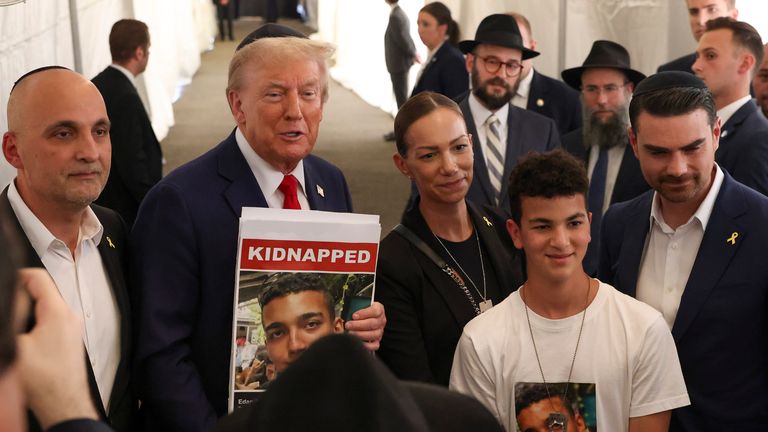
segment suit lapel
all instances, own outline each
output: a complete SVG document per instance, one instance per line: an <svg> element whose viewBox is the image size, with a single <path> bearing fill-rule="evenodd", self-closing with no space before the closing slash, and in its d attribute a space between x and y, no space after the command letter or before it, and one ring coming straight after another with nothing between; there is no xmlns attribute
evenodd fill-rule
<svg viewBox="0 0 768 432"><path fill-rule="evenodd" d="M650 225L648 218L650 214L653 193L648 193L643 199L639 201L637 206L627 219L628 222L624 234L621 251L618 262L616 271L614 273L619 282L621 291L633 297L636 295L636 289L642 256L646 239Z"/></svg>
<svg viewBox="0 0 768 432"><path fill-rule="evenodd" d="M241 215L243 207L267 207L267 202L255 177L244 157L237 145L234 132L225 140L218 158L218 171L221 176L229 180L232 183L224 190L224 196L234 214L239 218Z"/></svg>
<svg viewBox="0 0 768 432"><path fill-rule="evenodd" d="M728 153L730 149L729 143L736 132L737 132L738 128L757 107L754 102L750 100L739 108L722 127L720 139L720 144L716 152L716 160L721 161Z"/></svg>
<svg viewBox="0 0 768 432"><path fill-rule="evenodd" d="M547 94L549 89L544 85L540 75L533 69L531 69L532 77L526 108L531 111L543 114L546 110L544 108L548 100ZM540 107L537 102L539 99L543 102Z"/></svg>
<svg viewBox="0 0 768 432"><path fill-rule="evenodd" d="M639 171L639 164L636 159L630 143L627 142L622 158L621 164L618 171L611 197L610 203L613 203L617 202L617 197L622 196L624 191L623 189L629 186L628 182L632 179L637 178L638 173L633 171ZM642 177L641 173L638 174Z"/></svg>
<svg viewBox="0 0 768 432"><path fill-rule="evenodd" d="M676 341L680 340L688 329L713 289L719 282L721 277L748 234L748 228L738 224L737 217L746 211L745 201L740 191L733 187L734 181L726 172L721 189L719 192L687 283L681 299L680 304L672 330L673 335ZM733 245L727 241L734 233L738 233L738 241L734 237Z"/></svg>
<svg viewBox="0 0 768 432"><path fill-rule="evenodd" d="M495 204L495 198L493 193L482 147L476 125L475 125L473 116L469 106L469 95L459 104L463 113L468 132L472 135L473 139L474 165L473 163L473 182L478 184L484 196L487 203L491 204Z"/></svg>
<svg viewBox="0 0 768 432"><path fill-rule="evenodd" d="M330 210L328 202L325 197L326 191L325 185L319 183L320 179L308 158L305 158L303 165L304 169L305 183L306 188L305 193L311 209L316 210L322 210L326 211Z"/></svg>
<svg viewBox="0 0 768 432"><path fill-rule="evenodd" d="M497 278L498 288L502 298L506 298L507 295L518 287L513 286L513 282L506 277L508 273L504 269L512 265L512 262L507 262L504 258L510 258L505 251L500 248L500 241L498 237L498 231L493 227L494 220L490 217L481 213L472 203L467 202L469 213L480 239L481 244L484 246L489 256L484 256L492 267Z"/></svg>
<svg viewBox="0 0 768 432"><path fill-rule="evenodd" d="M514 106L508 102L508 107L507 128L508 130L505 155L504 170L502 177L502 187L500 192L502 207L506 209L509 205L508 190L509 182L507 181L520 155L524 154L526 149L524 147L526 143L521 138L522 129L520 125L519 113L521 109Z"/></svg>

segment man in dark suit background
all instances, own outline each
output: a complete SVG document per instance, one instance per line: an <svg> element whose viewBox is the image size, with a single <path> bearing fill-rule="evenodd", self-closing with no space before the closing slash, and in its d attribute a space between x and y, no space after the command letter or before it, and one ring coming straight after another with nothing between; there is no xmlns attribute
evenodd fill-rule
<svg viewBox="0 0 768 432"><path fill-rule="evenodd" d="M756 74L763 58L762 41L758 32L749 24L728 18L718 18L708 22L697 49L698 58L693 67L695 74L705 82L715 98L715 102L722 129L720 144L715 156L717 163L738 181L768 196L768 120L761 114L757 105L750 95L750 82Z"/></svg>
<svg viewBox="0 0 768 432"><path fill-rule="evenodd" d="M389 19L384 38L385 56L385 62L391 81L398 109L404 104L408 97L408 73L414 61L418 61L414 43L410 35L410 28L408 18L398 4L398 0L385 0L391 8ZM390 131L384 138L388 141L394 141L394 132Z"/></svg>
<svg viewBox="0 0 768 432"><path fill-rule="evenodd" d="M708 20L720 17L730 17L734 19L738 18L738 11L735 4L736 0L686 0L686 3L689 16L689 22L693 36L698 43L704 31L705 26ZM692 73L692 67L696 59L696 52L681 57L659 66L657 72L668 71L680 71Z"/></svg>
<svg viewBox="0 0 768 432"><path fill-rule="evenodd" d="M540 73L533 68L533 60L522 60L523 68L519 84L516 93L512 99L512 105L538 113L554 120L558 127L559 133L563 135L580 127L582 122L580 101L578 91L573 89L564 83ZM523 40L524 47L536 51L536 40L534 40L529 20L521 14L514 12L507 13L515 18Z"/></svg>
<svg viewBox="0 0 768 432"><path fill-rule="evenodd" d="M133 224L141 201L152 186L159 181L162 175L162 153L145 108L135 86L135 78L146 70L149 54L150 38L147 26L143 22L131 19L124 19L114 23L109 36L110 50L113 63L91 80L103 95L111 125L110 133L112 144L112 168L104 190L97 200L97 204L113 209L123 217L129 226Z"/></svg>
<svg viewBox="0 0 768 432"><path fill-rule="evenodd" d="M466 66L472 77L472 88L470 93L459 102L469 131L473 138L474 162L474 175L467 198L479 205L498 206L508 211L509 206L507 178L520 157L532 150L547 151L560 146L559 133L554 121L541 115L513 106L510 102L519 83L523 60L535 57L538 53L525 47L517 23L511 15L493 14L483 19L479 25L474 39L460 42L459 47L466 56Z"/></svg>
<svg viewBox="0 0 768 432"><path fill-rule="evenodd" d="M735 180L714 161L722 130L716 115L714 98L701 80L684 72L663 72L648 78L638 85L630 104L631 142L645 177L654 189L630 201L612 206L604 216L599 279L659 309L672 330L691 402L689 407L673 410L670 431L702 432L732 430L761 430L768 422L768 367L768 268L765 264L765 248L768 238L765 222L768 218L768 199Z"/></svg>
<svg viewBox="0 0 768 432"><path fill-rule="evenodd" d="M225 140L207 153L179 168L162 180L150 191L142 205L132 233L137 282L137 322L136 385L142 401L141 415L144 431L166 430L207 431L213 427L217 418L226 414L233 324L233 303L239 218L243 207L263 207L348 212L353 209L344 175L338 168L311 153L317 137L328 90L327 60L334 48L325 43L296 36L296 32L276 24L267 24L248 37L253 41L236 52L230 63L227 99L237 127ZM352 320L345 323L346 330L363 340L370 351L378 348L385 322L383 307L376 303L355 313Z"/></svg>
<svg viewBox="0 0 768 432"><path fill-rule="evenodd" d="M0 205L7 214L14 216L12 223L26 236L22 244L26 266L45 268L52 277L63 299L82 320L83 340L88 359L88 376L91 396L101 418L109 422L117 431L131 431L136 402L129 385L130 311L124 273L127 230L118 213L92 204L103 188L110 169L110 142L107 112L97 88L82 76L62 67L47 67L32 71L18 80L11 92L8 105L8 131L3 136L3 152L6 159L17 171L17 176L0 196Z"/></svg>
<svg viewBox="0 0 768 432"><path fill-rule="evenodd" d="M583 262L585 273L592 275L596 273L600 238L600 223L603 214L611 204L631 199L650 189L643 177L637 159L632 152L627 131L629 124L628 104L634 88L645 76L632 68L629 55L624 47L615 42L599 40L594 42L591 50L582 66L562 71L563 80L573 88L580 90L583 116L583 127L563 136L563 147L572 154L585 162L590 181L587 208L592 213L591 228L592 238Z"/></svg>
<svg viewBox="0 0 768 432"><path fill-rule="evenodd" d="M762 112L765 117L768 117L768 44L764 44L764 52L763 61L760 65L756 77L753 78L752 84L753 94L755 95L756 101L760 107Z"/></svg>

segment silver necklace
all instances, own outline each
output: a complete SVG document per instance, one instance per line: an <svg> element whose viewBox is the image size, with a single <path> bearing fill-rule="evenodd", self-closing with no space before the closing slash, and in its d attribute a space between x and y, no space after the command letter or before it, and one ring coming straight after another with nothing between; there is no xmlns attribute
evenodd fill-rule
<svg viewBox="0 0 768 432"><path fill-rule="evenodd" d="M486 311L493 306L492 300L487 298L487 284L484 266L483 256L478 233L473 223L472 225L480 259L482 276L483 292L481 293L477 286L467 272L465 271L443 243L438 236L433 233L433 235L438 242L452 260L470 282L475 290L481 298L482 300L479 304L479 312L481 313ZM476 305L470 294L469 297L473 306Z"/></svg>
<svg viewBox="0 0 768 432"><path fill-rule="evenodd" d="M527 305L524 295L525 291L521 291L521 298L524 304L525 312L530 335L533 343L534 351L541 376L552 410L546 420L547 427L550 432L567 430L568 422L567 416L554 408L547 382L545 378L531 324ZM588 276L587 280L588 284L587 294L576 344L573 355L565 388L561 397L563 404L567 404L567 394L582 333L591 290L591 280ZM527 288L524 284L523 289Z"/></svg>

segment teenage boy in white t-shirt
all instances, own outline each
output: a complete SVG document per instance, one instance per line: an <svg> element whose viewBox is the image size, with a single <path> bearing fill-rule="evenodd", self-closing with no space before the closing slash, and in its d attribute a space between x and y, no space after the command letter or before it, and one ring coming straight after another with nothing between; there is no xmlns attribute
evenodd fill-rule
<svg viewBox="0 0 768 432"><path fill-rule="evenodd" d="M540 424L535 427L525 425L525 431L577 431L593 429L601 431L664 431L668 429L671 409L688 405L689 401L672 336L662 316L654 309L585 274L581 264L590 240L590 215L586 208L588 181L583 165L565 152L559 150L548 153L528 155L512 172L509 191L513 218L506 223L516 247L525 250L528 278L523 286L498 305L467 324L456 350L450 383L452 389L475 397L492 411L508 431L516 431L519 425L515 407L535 393L548 395L535 403Z"/></svg>

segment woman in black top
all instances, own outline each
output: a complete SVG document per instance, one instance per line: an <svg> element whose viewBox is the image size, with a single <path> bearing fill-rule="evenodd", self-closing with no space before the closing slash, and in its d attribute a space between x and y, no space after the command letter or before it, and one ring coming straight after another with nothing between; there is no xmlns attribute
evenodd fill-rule
<svg viewBox="0 0 768 432"><path fill-rule="evenodd" d="M437 383L447 386L455 348L464 326L471 319L502 300L522 282L521 261L506 231L506 218L495 210L478 208L464 199L472 180L473 155L471 139L458 106L445 96L430 92L424 92L412 98L402 106L395 120L396 153L393 158L396 166L402 173L413 180L420 194L414 206L404 214L401 224L418 239L414 242L396 228L380 244L375 297L386 307L388 320L378 355L399 378ZM452 269L449 273L441 269L429 255L435 255Z"/></svg>

